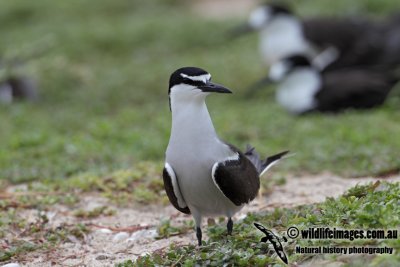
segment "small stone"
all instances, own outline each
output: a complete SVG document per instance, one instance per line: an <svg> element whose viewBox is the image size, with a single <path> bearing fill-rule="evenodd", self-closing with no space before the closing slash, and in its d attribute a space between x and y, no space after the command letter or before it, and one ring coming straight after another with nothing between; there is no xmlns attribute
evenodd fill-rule
<svg viewBox="0 0 400 267"><path fill-rule="evenodd" d="M155 238L158 234L156 229L152 229L148 230L141 230L133 233L130 238L127 239L126 242L134 242L142 240L151 239Z"/></svg>
<svg viewBox="0 0 400 267"><path fill-rule="evenodd" d="M242 214L238 216L238 220L242 220L246 218L247 216L247 214Z"/></svg>
<svg viewBox="0 0 400 267"><path fill-rule="evenodd" d="M17 263L10 263L6 264L1 266L2 267L19 267L21 266Z"/></svg>
<svg viewBox="0 0 400 267"><path fill-rule="evenodd" d="M47 211L46 216L50 222L57 214L56 212L48 212Z"/></svg>
<svg viewBox="0 0 400 267"><path fill-rule="evenodd" d="M104 228L97 230L99 233L106 234L110 234L113 232L111 230L106 228Z"/></svg>
<svg viewBox="0 0 400 267"><path fill-rule="evenodd" d="M107 255L99 255L94 259L98 260L102 261L100 260L104 260L108 259L108 256Z"/></svg>
<svg viewBox="0 0 400 267"><path fill-rule="evenodd" d="M113 238L113 242L119 242L124 240L128 238L129 237L129 233L125 232L119 232L121 233L117 233Z"/></svg>

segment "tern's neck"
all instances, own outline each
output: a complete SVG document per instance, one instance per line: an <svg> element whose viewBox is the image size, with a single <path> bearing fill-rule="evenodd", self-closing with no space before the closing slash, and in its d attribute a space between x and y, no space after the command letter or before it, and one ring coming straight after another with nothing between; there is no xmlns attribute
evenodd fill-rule
<svg viewBox="0 0 400 267"><path fill-rule="evenodd" d="M197 99L192 99L189 101L171 101L172 119L172 124L171 137L176 137L180 139L184 139L188 138L192 140L201 140L205 138L216 138L217 136L211 119L205 102L205 97L197 97Z"/></svg>
<svg viewBox="0 0 400 267"><path fill-rule="evenodd" d="M261 51L269 64L273 63L289 55L298 53L307 54L312 53L312 48L308 41L304 38L301 22L295 17L288 15L281 15L273 19L261 32L260 38L261 44Z"/></svg>

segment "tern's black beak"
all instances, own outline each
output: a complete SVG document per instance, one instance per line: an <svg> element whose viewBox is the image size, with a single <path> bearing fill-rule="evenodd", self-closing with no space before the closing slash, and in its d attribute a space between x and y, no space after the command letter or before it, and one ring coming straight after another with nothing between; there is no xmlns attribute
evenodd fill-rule
<svg viewBox="0 0 400 267"><path fill-rule="evenodd" d="M220 85L213 83L209 81L204 85L201 85L197 87L202 90L203 92L207 92L224 93L233 93L230 90Z"/></svg>
<svg viewBox="0 0 400 267"><path fill-rule="evenodd" d="M229 31L228 35L230 39L235 39L249 33L253 32L255 30L248 24L243 24L236 27Z"/></svg>

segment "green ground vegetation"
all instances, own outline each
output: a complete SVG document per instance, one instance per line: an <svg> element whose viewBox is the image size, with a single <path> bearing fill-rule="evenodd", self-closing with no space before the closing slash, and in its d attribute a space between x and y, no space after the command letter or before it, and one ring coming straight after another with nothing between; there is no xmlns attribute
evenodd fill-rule
<svg viewBox="0 0 400 267"><path fill-rule="evenodd" d="M286 237L287 241L281 240L290 264L309 263L314 266L323 266L329 262L334 262L343 266L396 266L400 261L400 244L399 239L355 239L311 240L298 238L292 239L288 237L287 230L292 226L296 226L300 231L311 228L326 227L341 229L371 229L398 230L400 219L398 215L400 211L399 184L381 183L377 182L362 186L356 186L337 199L329 198L321 204L300 206L293 209L276 209L272 212L260 213L252 213L234 225L234 232L233 236L227 236L224 222L209 227L207 231L209 238L200 249L194 245L179 247L172 245L168 249L141 257L134 263L129 261L116 265L120 267L137 266L195 266L199 264L203 266L287 266L277 256L271 243L259 242L264 235L253 226L254 221L260 223L280 237ZM364 254L342 255L338 253L321 255L296 253L296 247L320 247L364 247L393 248L393 254L381 254L369 255ZM179 231L170 227L172 233Z"/></svg>
<svg viewBox="0 0 400 267"><path fill-rule="evenodd" d="M208 101L211 114L220 137L243 148L249 142L265 155L289 149L297 154L278 169L285 172L318 172L326 170L343 175L358 175L381 174L399 167L400 139L395 137L400 132L399 119L399 101L395 97L382 108L366 112L350 111L338 116L315 115L299 118L291 116L274 103L272 86L250 99L243 98L246 87L266 73L258 57L256 34L234 41L226 40L226 32L246 18L219 20L207 19L179 1L72 1L57 3L45 1L3 1L0 6L2 40L0 44L0 56L4 59L27 58L34 50L46 51L17 68L7 69L8 72L21 73L36 78L42 99L36 103L19 103L9 106L0 106L1 135L0 150L0 178L16 183L25 181L66 178L85 172L101 174L133 166L141 161L162 162L170 130L170 118L167 93L169 75L178 67L192 65L199 66L211 71L214 80L232 89L235 94L228 96L210 96ZM316 14L320 12L342 15L374 10L378 15L390 11L396 1L379 1L379 9L370 1L359 1L345 9L348 1L321 1L317 4L306 1L299 8L302 13Z"/></svg>
<svg viewBox="0 0 400 267"><path fill-rule="evenodd" d="M0 78L9 75L26 75L36 79L40 92L40 100L34 103L18 103L0 106L0 192L11 184L28 183L29 193L0 198L0 236L11 229L27 229L25 233L52 233L47 242L61 242L71 233L78 238L87 230L82 226L66 226L62 229L37 228L46 220L38 215L38 224L26 225L18 215L20 209L31 207L42 209L57 203L74 205L80 192L96 191L123 205L128 202L149 203L162 203L166 200L160 177L165 148L168 141L170 126L167 91L169 75L177 68L192 65L205 68L213 74L213 80L232 89L235 94L228 96L209 96L208 105L217 130L221 138L243 148L250 142L263 156L288 149L297 154L274 169L273 177L282 182L286 174L316 173L327 171L344 176L383 175L397 173L400 165L400 98L393 97L381 108L365 112L349 111L337 116L317 114L301 118L291 116L274 102L274 87L267 88L252 98L244 98L246 87L266 73L259 59L256 34L234 41L227 40L226 32L245 19L246 14L239 18L211 19L190 8L188 1L177 0L129 1L92 0L88 1L15 0L0 2L0 58L3 62L24 61L19 65L0 68ZM399 195L391 185L386 185L386 189L353 198L348 196L318 205L289 210L278 210L272 213L249 216L278 231L293 223L308 225L323 223L355 211L348 224L338 221L338 225L364 227L391 227L390 222L380 222L375 225L373 218L365 217L367 201L379 212L377 197L384 195L383 204ZM191 247L178 248L162 255L171 264L175 261L189 264L207 256L213 262L231 262L241 256L253 262L270 263L278 261L265 256L265 246L252 244L256 232L244 222L235 225L235 232L240 234L227 239L222 234L224 228L217 226L209 228L210 241L204 249L193 252ZM302 15L328 14L333 15L351 15L363 13L373 16L389 14L398 5L396 0L374 1L308 1L300 1L296 7ZM16 243L0 255L0 261L37 248L37 246ZM178 232L184 232L190 225L180 230L164 221L160 228L160 238ZM87 217L110 214L112 210L101 209L92 211L76 211L76 216ZM140 259L141 264L158 261L161 256L153 255ZM378 216L392 218L398 211L387 209ZM377 258L376 261L400 261L396 258ZM289 260L303 261L294 254ZM249 250L239 247L242 240ZM335 205L343 205L343 210L337 210ZM223 259L224 255L232 255L230 259Z"/></svg>

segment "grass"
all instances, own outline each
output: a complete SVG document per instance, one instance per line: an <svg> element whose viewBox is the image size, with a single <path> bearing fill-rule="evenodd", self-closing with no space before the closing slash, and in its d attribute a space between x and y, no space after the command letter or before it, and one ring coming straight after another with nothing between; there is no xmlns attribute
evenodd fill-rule
<svg viewBox="0 0 400 267"><path fill-rule="evenodd" d="M187 65L201 66L210 71L216 81L233 89L234 95L227 97L209 96L209 108L220 137L241 147L251 142L265 156L288 148L298 154L279 168L282 172L295 173L329 171L345 176L376 175L398 168L400 140L393 138L399 131L399 101L394 99L378 110L366 112L351 111L339 116L314 115L303 118L292 117L274 103L273 90L266 90L253 99L244 99L245 88L265 73L258 59L255 35L228 43L223 33L240 22L240 18L217 21L201 17L179 1L154 1L144 4L140 1L92 2L69 1L64 4L43 0L30 3L19 1L1 3L1 18L2 41L0 45L0 55L8 59L26 56L42 47L49 47L46 53L11 71L35 77L40 87L41 99L39 103L21 103L0 107L1 132L0 155L0 177L14 183L37 180L66 178L85 172L92 172L103 175L112 171L134 166L141 161L162 161L170 130L170 115L168 110L167 87L169 76L176 68ZM323 10L328 3L323 1L317 5L306 2L302 8L313 15L315 9ZM355 11L372 10L370 1L362 1L353 6ZM394 4L386 0L377 12L388 11ZM348 1L339 1L331 11L340 14L340 9ZM28 23L31 27L22 27Z"/></svg>
<svg viewBox="0 0 400 267"><path fill-rule="evenodd" d="M254 221L260 223L279 236L287 236L286 231L290 226L296 226L300 231L312 227L325 227L341 229L374 229L399 230L400 219L398 215L400 212L399 183L393 184L383 182L354 187L342 196L335 199L329 198L321 204L301 206L293 209L276 209L272 212L248 214L246 218L234 224L234 232L232 236L226 236L225 222L208 228L209 241L204 242L202 247L198 248L194 245L176 247L172 244L168 249L140 257L135 263L129 261L116 265L120 267L135 266L168 266L172 265L187 266L203 265L210 266L285 266L275 253L270 244L259 242L263 235L253 225ZM308 263L315 266L321 266L328 261L347 266L396 266L400 261L400 246L399 239L393 239L367 240L363 239L353 240L323 240L291 239L287 237L288 242L282 241L290 264ZM332 247L387 247L394 248L394 255L379 254L367 256L364 254L352 255L351 259L339 254L330 254L314 255L295 253L296 246L307 247L327 246Z"/></svg>
<svg viewBox="0 0 400 267"><path fill-rule="evenodd" d="M0 199L0 236L12 230L30 232L36 225L27 225L20 213L25 208L44 209L59 202L73 207L81 193L97 191L119 205L135 202L143 204L167 202L160 177L170 129L167 89L169 75L177 68L190 65L203 67L213 74L213 80L234 90L233 96L210 96L208 100L209 109L220 137L243 148L250 142L263 156L288 149L297 154L274 169L274 179L290 174L332 172L343 176L384 175L398 172L400 164L400 139L396 137L400 131L400 99L393 97L381 108L365 112L349 111L337 116L317 114L305 117L292 117L274 102L273 88L268 88L253 98L244 98L246 87L265 73L257 54L255 35L230 42L226 40L225 32L246 18L210 19L190 9L187 2L182 0L126 1L53 1L49 0L31 1L15 0L0 2L0 28L2 35L0 46L0 58L8 61L28 59L23 65L0 69L0 78L9 75L27 75L35 78L39 86L41 99L34 103L17 102L13 105L0 105L0 194L11 184L28 183L28 193ZM210 259L219 263L224 255L231 255L226 261L235 261L242 257L256 264L277 262L274 258L265 257L265 246L253 244L246 234L256 237L254 228L244 229L249 221L235 225L235 233L241 233L226 241L222 234L223 228L216 226L209 229L210 240L203 252L193 251L193 247L182 247L164 257L171 264L176 261L189 263L211 255ZM307 0L295 5L302 15L328 14L335 15L367 13L371 15L385 15L398 5L395 0L375 1L364 0L350 3L344 0L334 1L323 0L316 2ZM304 217L304 225L313 221L305 215L331 203L329 210L338 216L345 211L335 213L336 200L329 200L323 204L290 210L278 210L267 215L255 214L249 216L279 231L291 223ZM79 237L84 230L79 226L67 226L63 229L48 229L45 225L37 233L52 233L44 244L50 245L65 240L65 236L72 235ZM0 261L46 246L15 242L6 250L0 252ZM187 231L191 225L185 225L181 230L165 222L160 227L160 238ZM76 216L89 217L113 213L105 208L91 211L77 211ZM372 197L379 193L371 189L369 194L355 197L361 201L375 201ZM369 212L375 216L393 216L393 211L374 212ZM157 254L140 260L158 262ZM398 196L388 184L387 196ZM316 219L336 218L317 213ZM376 261L399 260L392 258L377 257ZM249 245L249 251L243 249L241 243ZM374 219L368 217L366 228ZM349 209L353 207L353 202L348 202ZM299 260L294 255L289 260ZM350 196L343 200L353 201ZM40 55L29 59L32 54Z"/></svg>

